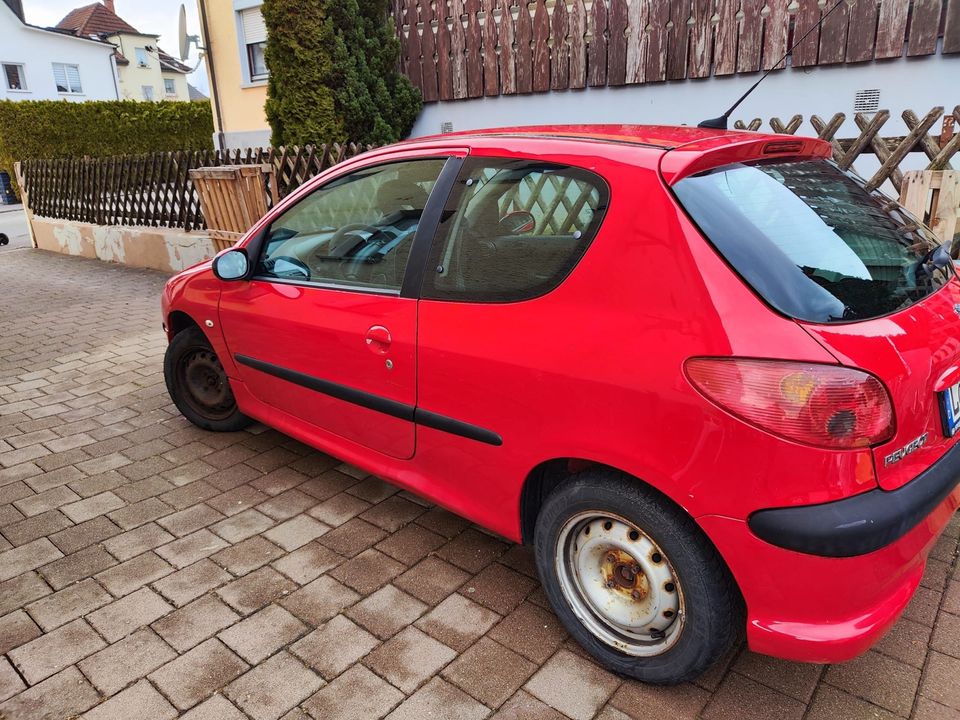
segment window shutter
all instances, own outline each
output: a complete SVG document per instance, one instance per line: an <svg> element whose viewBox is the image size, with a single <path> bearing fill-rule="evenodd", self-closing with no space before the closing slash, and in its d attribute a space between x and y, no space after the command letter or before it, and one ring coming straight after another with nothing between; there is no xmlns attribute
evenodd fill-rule
<svg viewBox="0 0 960 720"><path fill-rule="evenodd" d="M243 43L247 45L267 42L267 32L261 11L259 7L246 9L241 11L241 20L243 32Z"/></svg>

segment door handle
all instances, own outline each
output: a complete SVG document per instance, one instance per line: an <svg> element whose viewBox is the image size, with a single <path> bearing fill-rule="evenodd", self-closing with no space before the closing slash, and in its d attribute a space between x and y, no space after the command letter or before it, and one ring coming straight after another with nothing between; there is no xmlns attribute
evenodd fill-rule
<svg viewBox="0 0 960 720"><path fill-rule="evenodd" d="M376 325L369 328L366 334L365 339L366 344L369 349L376 354L383 355L387 353L392 342L392 337L389 331L386 327L380 325Z"/></svg>

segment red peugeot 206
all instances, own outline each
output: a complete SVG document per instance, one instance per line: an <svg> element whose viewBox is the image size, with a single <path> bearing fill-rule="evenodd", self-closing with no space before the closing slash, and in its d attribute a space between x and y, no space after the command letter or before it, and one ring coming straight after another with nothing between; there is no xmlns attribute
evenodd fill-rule
<svg viewBox="0 0 960 720"><path fill-rule="evenodd" d="M896 621L920 582L928 552L960 502L960 391L960 284L947 251L905 210L830 161L830 145L819 140L682 127L628 126L554 126L502 129L421 139L366 153L328 170L277 205L232 249L169 280L163 298L166 381L175 404L190 421L212 431L238 430L254 419L402 486L517 542L532 543L545 592L570 633L606 667L646 681L672 684L702 673L743 632L754 651L801 661L835 662L862 654Z"/></svg>

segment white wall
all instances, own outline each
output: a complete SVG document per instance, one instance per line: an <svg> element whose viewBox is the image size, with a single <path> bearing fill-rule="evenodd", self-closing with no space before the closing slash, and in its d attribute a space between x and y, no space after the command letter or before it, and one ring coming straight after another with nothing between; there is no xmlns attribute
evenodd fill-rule
<svg viewBox="0 0 960 720"><path fill-rule="evenodd" d="M75 101L117 99L117 87L112 57L113 49L110 45L37 29L22 24L5 3L0 2L0 63L24 64L26 91L9 91L4 77L0 77L0 99L24 100L65 99ZM54 80L52 62L78 65L82 90L80 94L58 93Z"/></svg>
<svg viewBox="0 0 960 720"><path fill-rule="evenodd" d="M452 122L455 131L502 126L540 124L593 123L692 124L722 114L760 75L752 74L641 85L462 100L426 104L413 129L412 137L440 133L442 122ZM838 111L848 116L836 137L854 137L860 133L852 117L855 92L865 89L880 89L879 108L891 110L891 117L882 128L882 136L899 136L908 132L900 114L910 108L922 118L933 106L943 105L949 111L960 102L960 55L941 55L856 64L774 71L732 115L731 128L735 119L763 118L763 130L769 131L768 119L776 116L786 123L795 113L804 116L804 124L798 134L816 135L808 120L814 113L827 121ZM878 166L873 156L865 156L855 167L862 174L872 173ZM919 154L900 166L907 169L926 165ZM930 131L939 133L939 123Z"/></svg>

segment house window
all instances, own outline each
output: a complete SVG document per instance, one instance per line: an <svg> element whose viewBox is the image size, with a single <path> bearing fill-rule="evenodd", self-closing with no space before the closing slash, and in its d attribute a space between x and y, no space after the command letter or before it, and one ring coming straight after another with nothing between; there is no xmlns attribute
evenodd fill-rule
<svg viewBox="0 0 960 720"><path fill-rule="evenodd" d="M169 96L176 95L176 90L175 83L174 79L170 78L164 78L164 82L165 94Z"/></svg>
<svg viewBox="0 0 960 720"><path fill-rule="evenodd" d="M259 6L242 10L239 14L242 34L241 42L245 50L246 64L246 74L251 82L265 80L269 74L264 55L267 38L267 31Z"/></svg>
<svg viewBox="0 0 960 720"><path fill-rule="evenodd" d="M135 51L138 67L145 68L149 67L148 56L146 48L136 47Z"/></svg>
<svg viewBox="0 0 960 720"><path fill-rule="evenodd" d="M154 90L153 86L149 85L143 85L142 88L143 99L147 101L154 101Z"/></svg>
<svg viewBox="0 0 960 720"><path fill-rule="evenodd" d="M59 63L53 63L53 73L58 92L63 93L78 94L82 93L82 89L78 65Z"/></svg>
<svg viewBox="0 0 960 720"><path fill-rule="evenodd" d="M3 64L2 67L7 89L17 91L26 91L27 89L25 80L24 67L22 64Z"/></svg>

